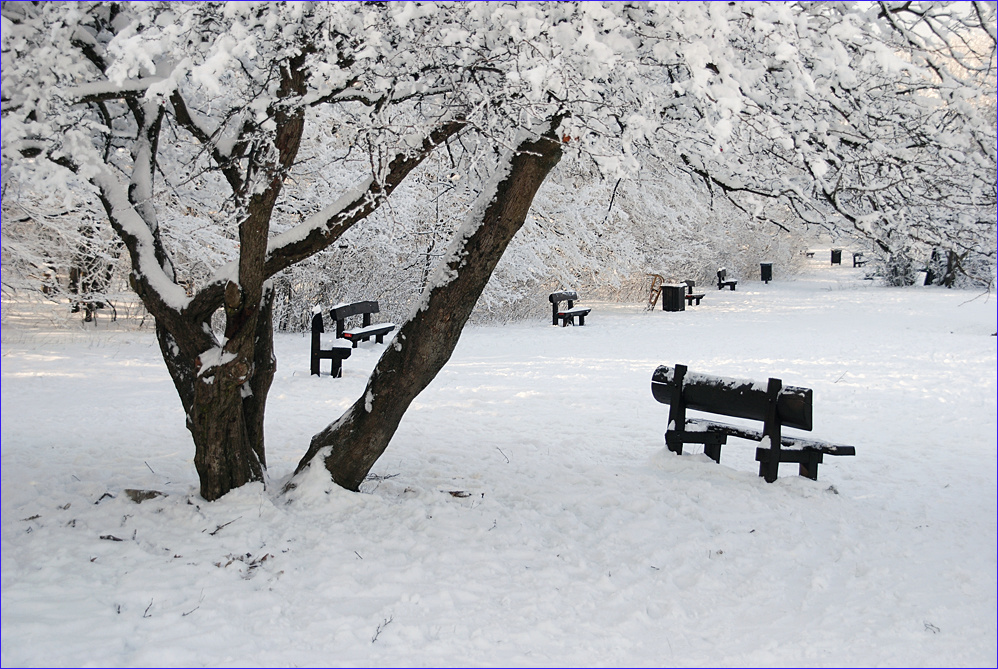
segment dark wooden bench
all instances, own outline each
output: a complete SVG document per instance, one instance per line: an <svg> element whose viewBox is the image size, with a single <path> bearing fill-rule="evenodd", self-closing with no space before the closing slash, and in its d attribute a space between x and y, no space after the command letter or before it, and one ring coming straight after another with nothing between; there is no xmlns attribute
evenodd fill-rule
<svg viewBox="0 0 998 669"><path fill-rule="evenodd" d="M815 256L815 252L813 251L806 251L805 254L807 258L812 258Z"/></svg>
<svg viewBox="0 0 998 669"><path fill-rule="evenodd" d="M549 300L552 305L552 325L558 325L560 321L563 327L569 324L575 325L575 318L579 318L579 325L584 326L585 317L590 313L591 308L575 307L574 304L578 297L576 291L559 291L549 295ZM559 309L559 304L566 301L567 305L566 309Z"/></svg>
<svg viewBox="0 0 998 669"><path fill-rule="evenodd" d="M687 287L687 291L685 296L688 306L693 306L693 304L699 305L701 301L705 296L705 293L694 293L695 281L693 280L686 280L682 283L685 283Z"/></svg>
<svg viewBox="0 0 998 669"><path fill-rule="evenodd" d="M354 303L338 305L330 310L331 315L336 323L336 337L348 340L352 343L352 347L356 348L359 342L369 341L373 336L379 344L384 343L384 336L395 329L396 324L387 322L372 325L372 315L380 312L378 301L364 301ZM362 325L358 328L345 329L347 319L358 315L362 317Z"/></svg>
<svg viewBox="0 0 998 669"><path fill-rule="evenodd" d="M665 440L670 451L681 455L684 443L703 443L705 454L716 462L720 461L720 451L729 436L763 442L756 450L756 459L760 464L759 474L768 482L776 481L780 462L798 463L800 475L815 480L824 455L855 456L855 448L806 438L784 435L782 429L787 427L810 431L812 427L812 389L783 385L781 380L770 378L766 387L752 381L689 373L684 365L657 367L652 378L652 393L657 401L670 405L669 420ZM687 410L762 421L762 431L707 420L686 418Z"/></svg>
<svg viewBox="0 0 998 669"><path fill-rule="evenodd" d="M731 280L727 279L727 269L722 267L717 270L717 281L718 289L721 290L726 287L729 287L731 291L736 291L737 280Z"/></svg>
<svg viewBox="0 0 998 669"><path fill-rule="evenodd" d="M853 252L852 257L853 267L860 267L864 266L867 262L864 258L864 252Z"/></svg>
<svg viewBox="0 0 998 669"><path fill-rule="evenodd" d="M320 335L325 332L324 324L321 309L317 307L314 312L311 324L311 358L310 367L311 375L320 376L320 360L325 359L331 360L330 375L336 379L342 376L342 360L351 356L351 348L334 344L331 349L322 349Z"/></svg>

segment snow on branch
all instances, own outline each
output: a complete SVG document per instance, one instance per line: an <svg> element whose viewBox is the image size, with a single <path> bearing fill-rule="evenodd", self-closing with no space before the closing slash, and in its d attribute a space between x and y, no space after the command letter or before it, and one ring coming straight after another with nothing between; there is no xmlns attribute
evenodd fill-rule
<svg viewBox="0 0 998 669"><path fill-rule="evenodd" d="M61 91L62 95L67 99L77 103L86 103L99 102L134 97L146 93L151 86L162 83L165 79L158 76L152 76L136 79L127 79L120 83L116 83L109 81L99 81L66 88Z"/></svg>
<svg viewBox="0 0 998 669"><path fill-rule="evenodd" d="M126 190L107 166L100 166L90 178L93 184L98 188L112 224L126 245L132 258L133 276L138 288L153 292L157 301L178 312L184 309L189 303L185 289L175 283L160 264L157 258L155 237L147 224L129 201Z"/></svg>

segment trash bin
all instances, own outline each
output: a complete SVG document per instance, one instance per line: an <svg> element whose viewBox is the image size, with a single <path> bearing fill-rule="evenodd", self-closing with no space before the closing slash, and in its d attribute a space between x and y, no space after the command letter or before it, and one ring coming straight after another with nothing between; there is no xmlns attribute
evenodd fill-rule
<svg viewBox="0 0 998 669"><path fill-rule="evenodd" d="M662 307L663 311L685 311L686 301L684 297L687 289L687 284L671 285L667 284L662 286Z"/></svg>
<svg viewBox="0 0 998 669"><path fill-rule="evenodd" d="M761 264L761 280L767 284L772 280L772 262L765 262Z"/></svg>
<svg viewBox="0 0 998 669"><path fill-rule="evenodd" d="M831 265L841 265L841 261L842 249L831 249Z"/></svg>

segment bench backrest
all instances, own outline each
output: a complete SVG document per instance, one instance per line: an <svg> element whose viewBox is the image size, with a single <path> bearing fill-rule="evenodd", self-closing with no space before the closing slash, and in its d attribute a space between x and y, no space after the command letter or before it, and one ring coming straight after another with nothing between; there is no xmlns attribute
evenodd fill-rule
<svg viewBox="0 0 998 669"><path fill-rule="evenodd" d="M727 273L726 268L719 268L717 272L717 274L719 281L725 281Z"/></svg>
<svg viewBox="0 0 998 669"><path fill-rule="evenodd" d="M688 294L692 294L694 290L695 285L695 281L693 280L684 280L683 283L686 284L687 288L687 292Z"/></svg>
<svg viewBox="0 0 998 669"><path fill-rule="evenodd" d="M747 380L712 376L688 371L683 379L682 396L686 408L722 415L762 421L766 420L768 401L766 384ZM812 389L784 385L778 394L777 409L780 423L785 426L811 431L812 427ZM658 366L652 377L652 393L656 400L665 404L671 404L676 388L674 367Z"/></svg>
<svg viewBox="0 0 998 669"><path fill-rule="evenodd" d="M331 315L334 320L341 321L350 316L375 313L379 313L379 306L377 301L362 301L335 307L330 310Z"/></svg>
<svg viewBox="0 0 998 669"><path fill-rule="evenodd" d="M323 318L321 312L315 312L311 322L311 331L313 338L313 345L318 341L318 335L325 332Z"/></svg>
<svg viewBox="0 0 998 669"><path fill-rule="evenodd" d="M556 292L549 295L549 301L553 304L563 301L570 301L575 302L578 298L576 291L559 291L561 292Z"/></svg>

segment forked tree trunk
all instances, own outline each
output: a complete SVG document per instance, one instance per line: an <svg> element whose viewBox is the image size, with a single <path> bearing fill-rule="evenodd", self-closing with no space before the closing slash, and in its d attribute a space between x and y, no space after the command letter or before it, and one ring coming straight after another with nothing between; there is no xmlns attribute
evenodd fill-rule
<svg viewBox="0 0 998 669"><path fill-rule="evenodd" d="M291 244L281 253L267 259L268 225L280 183L275 179L271 189L249 204L249 217L241 228L240 283L216 284L202 290L182 312L167 304L140 272L132 275L133 288L156 318L156 331L160 349L180 397L195 446L195 465L199 475L201 495L209 502L246 483L263 479L266 464L264 444L264 414L268 395L277 366L273 350L273 287L268 276L328 246L350 227L367 216L440 144L464 128L463 122L452 121L431 132L418 151L398 155L390 165L387 178L331 215L326 228L316 228L313 235ZM225 308L226 329L224 347L211 332L210 319L220 306ZM137 245L121 225L116 227L128 244L136 265ZM288 124L295 136L277 145L287 147L300 136L300 124ZM113 223L116 213L110 199L103 198ZM284 153L293 156L295 146ZM252 251L256 260L247 260Z"/></svg>
<svg viewBox="0 0 998 669"><path fill-rule="evenodd" d="M553 131L559 123L559 118L544 135L521 141L509 159L507 173L494 181L478 201L484 205L472 209L472 218L458 231L458 237L424 292L422 305L402 327L375 367L364 393L340 419L312 438L308 451L297 467L296 474L317 457L321 457L335 482L345 488L356 491L387 446L410 404L433 379L450 357L473 308L507 247L524 222L537 190L561 158L562 148Z"/></svg>

